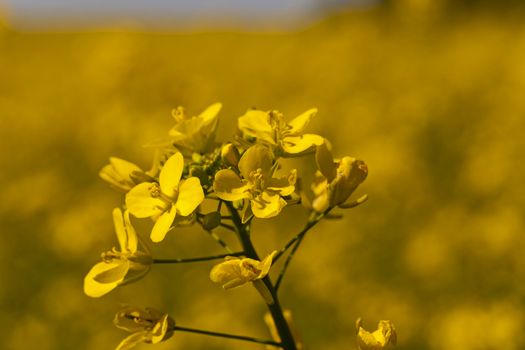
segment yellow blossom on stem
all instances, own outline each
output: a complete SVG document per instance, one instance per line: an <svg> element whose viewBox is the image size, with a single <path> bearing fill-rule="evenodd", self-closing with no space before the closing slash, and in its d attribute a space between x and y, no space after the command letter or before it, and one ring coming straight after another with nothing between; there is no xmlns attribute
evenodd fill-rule
<svg viewBox="0 0 525 350"><path fill-rule="evenodd" d="M166 161L159 175L159 182L145 182L136 186L129 191L126 196L126 206L133 215L139 218L152 217L155 221L151 234L151 238L153 242L158 242L162 241L173 223L177 214L184 216L190 215L200 204L204 198L204 193L199 180L197 177L190 177L184 180L181 180L184 164L183 155L178 151Z"/></svg>
<svg viewBox="0 0 525 350"><path fill-rule="evenodd" d="M301 114L289 122L285 122L282 114L277 111L270 111L250 110L238 119L238 126L244 137L255 138L258 142L266 144L275 149L276 154L287 156L291 156L299 154L315 146L320 144L324 141L321 136L314 134L302 134L304 130L312 117L317 113L317 109L313 108Z"/></svg>
<svg viewBox="0 0 525 350"><path fill-rule="evenodd" d="M213 187L216 194L219 198L228 201L235 201L245 199L250 201L250 210L256 217L263 218L268 218L278 215L287 202L281 197L290 195L294 192L297 175L294 169L287 177L273 178L273 156L271 152L267 147L260 145L256 145L251 147L244 153L239 161L238 166L239 171L242 178L234 171L230 169L225 169L218 171L215 175Z"/></svg>
<svg viewBox="0 0 525 350"><path fill-rule="evenodd" d="M217 116L223 104L215 103L210 106L199 115L191 117L186 116L182 107L179 107L173 110L172 113L176 123L169 132L171 142L177 146L187 149L193 152L202 153L208 151L212 148L215 141L215 137L218 120Z"/></svg>
<svg viewBox="0 0 525 350"><path fill-rule="evenodd" d="M315 197L312 203L313 208L318 212L324 212L327 208L336 206L345 207L345 202L355 190L366 178L368 174L368 169L365 163L361 160L350 157L345 157L335 162L326 142L316 147L316 161L319 169L313 182L312 187Z"/></svg>
<svg viewBox="0 0 525 350"><path fill-rule="evenodd" d="M377 330L373 332L368 332L361 326L362 322L360 318L356 322L357 338L357 342L359 350L381 350L386 348L389 344L396 345L397 339L397 334L394 326L392 322L388 320L383 320L379 321Z"/></svg>
<svg viewBox="0 0 525 350"><path fill-rule="evenodd" d="M123 213L118 207L113 210L113 217L116 234L119 242L120 250L114 248L110 251L102 254L102 262L98 263L89 271L84 280L84 290L85 294L91 297L99 297L106 294L118 286L132 282L144 276L149 270L153 260L149 252L138 250L139 240L135 231L130 222L128 210Z"/></svg>
<svg viewBox="0 0 525 350"><path fill-rule="evenodd" d="M117 313L114 319L115 326L128 332L133 333L127 337L117 346L116 350L127 350L142 342L155 344L168 339L174 334L175 321L168 314L164 314L151 308L142 309L131 307L126 307Z"/></svg>
<svg viewBox="0 0 525 350"><path fill-rule="evenodd" d="M225 258L225 261L213 267L210 273L210 278L213 282L221 284L224 289L230 289L241 286L251 281L268 304L273 304L273 298L268 290L260 280L264 278L268 274L271 267L274 256L278 253L275 250L261 261L249 258L229 257Z"/></svg>
<svg viewBox="0 0 525 350"><path fill-rule="evenodd" d="M99 174L100 177L114 187L124 192L126 192L136 185L136 184L132 176L133 173L143 173L143 170L136 165L132 163L122 159L115 157L110 157L110 163L102 168Z"/></svg>

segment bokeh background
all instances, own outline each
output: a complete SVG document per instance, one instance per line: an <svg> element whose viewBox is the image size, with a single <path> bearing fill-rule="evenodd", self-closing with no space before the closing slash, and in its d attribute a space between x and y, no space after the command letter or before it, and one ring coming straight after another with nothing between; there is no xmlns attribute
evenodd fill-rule
<svg viewBox="0 0 525 350"><path fill-rule="evenodd" d="M181 105L196 114L214 101L224 102L218 134L223 141L233 133L237 118L248 108L279 109L290 118L313 106L320 110L310 129L331 139L336 156L351 155L366 160L371 174L357 193L369 193L370 200L338 221L324 221L308 236L292 264L282 289L282 303L292 310L308 349L355 349L355 319L361 316L370 330L381 319L391 319L399 330L398 349L475 350L524 349L525 242L524 232L525 126L525 15L520 1L437 1L407 0L376 2L269 1L267 8L255 2L223 1L224 8L157 2L96 2L94 8L83 8L80 2L45 2L13 0L0 4L0 260L0 349L112 349L126 335L112 326L112 318L120 303L155 307L171 313L181 325L269 338L262 320L264 309L252 287L225 292L207 279L212 263L178 266L155 266L146 278L95 300L82 295L82 279L101 253L116 244L110 212L123 199L97 177L110 155L128 159L148 169L152 151L140 146L164 134L172 124L170 109ZM283 244L301 227L307 214L295 206L276 219L256 222L254 238L263 254ZM156 257L189 257L222 252L204 232L186 228L174 231L162 245L151 247ZM158 349L262 349L258 345L178 333L170 341L154 346ZM149 223L136 221L139 231L147 237ZM233 238L229 232L218 231L227 241Z"/></svg>

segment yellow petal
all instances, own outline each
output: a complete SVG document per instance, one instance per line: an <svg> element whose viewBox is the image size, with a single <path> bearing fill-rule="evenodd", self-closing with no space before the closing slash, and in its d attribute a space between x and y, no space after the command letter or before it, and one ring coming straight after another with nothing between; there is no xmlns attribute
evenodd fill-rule
<svg viewBox="0 0 525 350"><path fill-rule="evenodd" d="M96 298L96 297L100 297L108 293L119 285L117 281L110 283L102 283L98 282L93 278L103 272L118 266L118 263L110 263L100 262L95 265L92 268L84 278L84 293L88 296Z"/></svg>
<svg viewBox="0 0 525 350"><path fill-rule="evenodd" d="M176 214L176 210L173 205L169 210L160 215L157 219L152 230L150 237L152 241L156 243L160 242L164 239L172 224L175 218Z"/></svg>
<svg viewBox="0 0 525 350"><path fill-rule="evenodd" d="M127 240L127 244L126 249L132 253L136 253L138 246L138 237L135 230L130 221L129 210L124 211L124 225L126 233Z"/></svg>
<svg viewBox="0 0 525 350"><path fill-rule="evenodd" d="M262 141L267 142L271 144L275 144L272 127L269 122L269 116L268 112L261 111L257 110L249 110L242 116L238 118L238 125L239 129L243 132L245 136L254 137Z"/></svg>
<svg viewBox="0 0 525 350"><path fill-rule="evenodd" d="M242 176L247 179L252 171L256 171L257 169L261 169L264 177L270 177L273 160L273 153L266 147L258 144L251 147L245 151L240 160L238 166Z"/></svg>
<svg viewBox="0 0 525 350"><path fill-rule="evenodd" d="M110 163L118 174L120 174L124 176L130 176L128 175L135 171L142 172L142 169L136 165L132 163L122 159L115 157L110 157Z"/></svg>
<svg viewBox="0 0 525 350"><path fill-rule="evenodd" d="M155 325L152 331L151 343L156 344L169 338L173 334L173 330L168 329L175 324L173 321L169 316L170 315L165 314Z"/></svg>
<svg viewBox="0 0 525 350"><path fill-rule="evenodd" d="M270 179L268 186L266 189L272 192L278 193L282 196L287 196L292 194L295 190L295 185L297 178L297 172L294 168L287 177L275 178Z"/></svg>
<svg viewBox="0 0 525 350"><path fill-rule="evenodd" d="M259 218L268 218L273 217L279 214L283 207L287 204L285 200L281 198L278 194L271 194L265 191L258 197L251 201L251 208L254 215Z"/></svg>
<svg viewBox="0 0 525 350"><path fill-rule="evenodd" d="M158 185L155 183L146 182L138 185L131 189L126 195L125 203L128 209L135 217L142 218L154 216L159 214L162 212L166 205L161 199L151 197L151 188Z"/></svg>
<svg viewBox="0 0 525 350"><path fill-rule="evenodd" d="M176 204L175 205L179 214L183 216L187 216L191 214L201 203L204 199L204 193L200 181L197 177L190 177L181 183L179 187L179 192Z"/></svg>
<svg viewBox="0 0 525 350"><path fill-rule="evenodd" d="M117 346L116 350L128 350L132 348L138 344L147 340L149 332L147 331L143 331L141 332L133 333L127 337Z"/></svg>
<svg viewBox="0 0 525 350"><path fill-rule="evenodd" d="M113 220L115 232L118 240L119 242L120 250L123 251L127 250L128 243L127 240L127 236L123 218L122 212L120 208L114 208L113 213L112 211L113 216Z"/></svg>
<svg viewBox="0 0 525 350"><path fill-rule="evenodd" d="M336 176L337 165L334 162L333 156L328 147L327 141L322 143L322 144L317 146L316 150L316 154L315 156L317 164L319 170L328 180L330 183Z"/></svg>
<svg viewBox="0 0 525 350"><path fill-rule="evenodd" d="M317 111L319 111L315 108L311 108L313 109L310 109L298 116L288 123L289 126L291 126L290 132L293 134L297 134L301 133L308 124L311 118L316 115Z"/></svg>
<svg viewBox="0 0 525 350"><path fill-rule="evenodd" d="M215 175L213 186L214 190L218 197L224 200L229 201L233 201L242 199L250 197L249 188L238 176L233 170L227 169L219 170Z"/></svg>
<svg viewBox="0 0 525 350"><path fill-rule="evenodd" d="M282 147L285 152L289 154L297 154L305 151L314 146L323 144L324 140L321 136L313 134L305 134L300 136L288 136L283 138Z"/></svg>
<svg viewBox="0 0 525 350"><path fill-rule="evenodd" d="M93 276L93 279L97 282L105 284L108 283L113 283L115 282L120 284L124 279L129 270L130 266L130 262L127 260L119 260L116 266L107 269ZM106 264L109 265L111 264Z"/></svg>
<svg viewBox="0 0 525 350"><path fill-rule="evenodd" d="M277 251L273 251L260 262L258 267L261 272L260 273L258 277L260 279L264 278L269 272L270 269L273 261L273 259L277 253Z"/></svg>
<svg viewBox="0 0 525 350"><path fill-rule="evenodd" d="M241 275L241 260L237 258L233 258L221 263L214 266L210 272L210 278L213 282L221 284L226 289L225 285L228 285L228 288L232 288L243 284L247 282L240 279Z"/></svg>
<svg viewBox="0 0 525 350"><path fill-rule="evenodd" d="M216 118L218 114L222 107L222 103L214 103L201 113L201 114L197 117L201 119L203 124L207 125L216 121L217 120Z"/></svg>
<svg viewBox="0 0 525 350"><path fill-rule="evenodd" d="M179 152L177 152L168 159L165 163L160 173L159 178L160 187L162 192L170 197L174 196L181 178L184 165L183 155Z"/></svg>

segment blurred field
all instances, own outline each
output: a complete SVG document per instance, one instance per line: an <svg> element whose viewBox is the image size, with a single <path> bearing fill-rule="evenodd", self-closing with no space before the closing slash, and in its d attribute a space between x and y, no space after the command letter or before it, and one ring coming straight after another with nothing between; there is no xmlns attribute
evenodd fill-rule
<svg viewBox="0 0 525 350"><path fill-rule="evenodd" d="M525 244L524 233L525 125L525 22L522 17L482 11L455 13L453 17L415 10L389 9L337 14L300 31L255 33L227 32L145 33L121 30L68 33L24 32L0 28L0 225L0 324L2 349L112 349L124 335L110 323L119 303L158 307L172 314L180 325L268 337L262 318L264 309L251 287L225 292L207 280L211 264L173 267L155 266L146 278L95 301L82 294L82 278L103 252L115 244L110 212L122 199L99 179L97 173L112 154L149 167L151 154L140 145L164 134L171 125L170 110L180 104L195 114L214 101L224 102L219 133L223 140L232 133L236 118L248 108L278 109L291 117L315 105L320 112L310 129L331 138L336 155L352 155L367 161L371 174L358 193L369 193L369 203L346 213L343 221L322 223L308 236L283 285L282 303L291 308L309 349L354 349L354 321L360 315L369 329L380 319L392 319L399 332L399 349L477 350L524 349ZM256 223L255 239L265 252L283 243L303 225L304 212L295 207L277 219ZM203 232L183 229L169 236L165 244L152 249L160 257L184 257L220 251ZM142 349L261 349L259 346L177 333L171 341Z"/></svg>

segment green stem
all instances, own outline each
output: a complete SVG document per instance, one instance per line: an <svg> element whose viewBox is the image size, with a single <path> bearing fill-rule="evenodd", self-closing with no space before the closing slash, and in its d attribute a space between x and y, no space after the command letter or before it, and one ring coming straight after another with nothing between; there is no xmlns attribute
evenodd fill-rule
<svg viewBox="0 0 525 350"><path fill-rule="evenodd" d="M211 256L201 257L180 259L153 259L153 263L158 264L165 264L186 263L199 262L213 260L221 259L230 256L240 256L244 255L244 252L234 252L230 253Z"/></svg>
<svg viewBox="0 0 525 350"><path fill-rule="evenodd" d="M281 347L285 350L297 350L295 342L288 325L284 317L282 309L279 302L277 294L271 281L268 275L261 280L267 287L273 298L274 303L267 305L272 317L282 343ZM230 212L240 240L247 257L258 260L260 259L250 239L250 223L243 224L238 212L231 202L225 202Z"/></svg>
<svg viewBox="0 0 525 350"><path fill-rule="evenodd" d="M175 331L181 331L200 334L219 337L247 341L261 344L270 345L278 347L284 347L280 343L268 340L263 340L252 337L235 335L231 334L202 330L184 327L176 326L172 329Z"/></svg>
<svg viewBox="0 0 525 350"><path fill-rule="evenodd" d="M303 236L299 237L292 249L290 253L286 259L282 269L279 275L275 284L275 288L276 292L277 292L286 272L287 269L290 263L293 258L295 253L298 249L302 242L305 236L306 235L301 235Z"/></svg>

